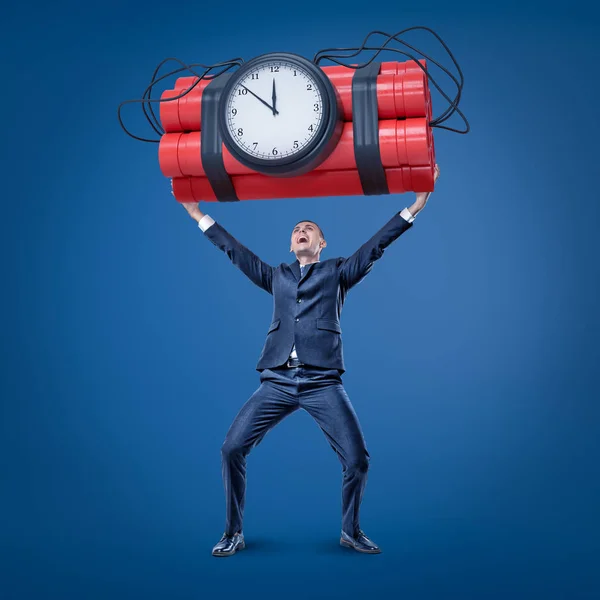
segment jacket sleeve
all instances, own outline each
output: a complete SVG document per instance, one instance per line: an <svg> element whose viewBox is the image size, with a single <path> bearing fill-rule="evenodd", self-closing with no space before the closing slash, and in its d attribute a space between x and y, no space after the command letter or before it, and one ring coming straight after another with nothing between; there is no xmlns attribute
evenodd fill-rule
<svg viewBox="0 0 600 600"><path fill-rule="evenodd" d="M413 223L408 222L397 213L374 235L366 242L353 254L349 257L339 259L338 267L340 272L340 280L343 286L348 290L360 282L371 270L375 261L381 258L386 248L403 233L412 227Z"/></svg>
<svg viewBox="0 0 600 600"><path fill-rule="evenodd" d="M243 245L223 228L219 223L215 222L204 231L204 235L217 247L223 251L229 258L233 264L237 267L255 284L272 295L272 284L274 267L266 263L251 251Z"/></svg>

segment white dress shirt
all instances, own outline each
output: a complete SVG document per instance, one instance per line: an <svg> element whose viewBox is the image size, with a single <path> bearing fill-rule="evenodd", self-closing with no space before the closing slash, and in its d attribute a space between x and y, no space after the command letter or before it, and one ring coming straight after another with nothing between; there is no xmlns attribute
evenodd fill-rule
<svg viewBox="0 0 600 600"><path fill-rule="evenodd" d="M205 214L198 222L198 226L203 232L207 230L215 222L209 215ZM414 221L415 217L409 212L408 208L405 208L398 214L408 222L411 223ZM290 358L297 358L296 348L294 343L290 354ZM305 265L300 265L301 277L304 275L304 269Z"/></svg>

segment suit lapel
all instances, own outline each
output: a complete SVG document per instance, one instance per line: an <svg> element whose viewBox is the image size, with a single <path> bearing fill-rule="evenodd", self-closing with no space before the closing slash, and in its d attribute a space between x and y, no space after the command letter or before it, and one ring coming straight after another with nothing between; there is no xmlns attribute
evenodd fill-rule
<svg viewBox="0 0 600 600"><path fill-rule="evenodd" d="M299 263L297 260L292 263L289 264L289 266L297 281L301 280L300 279L300 270Z"/></svg>

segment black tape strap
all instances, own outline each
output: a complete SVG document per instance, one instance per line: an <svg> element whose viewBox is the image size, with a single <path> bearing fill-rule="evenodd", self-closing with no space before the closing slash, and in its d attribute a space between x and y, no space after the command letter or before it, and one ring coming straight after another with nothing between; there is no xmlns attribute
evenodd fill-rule
<svg viewBox="0 0 600 600"><path fill-rule="evenodd" d="M373 195L390 194L381 158L379 144L379 127L377 97L377 79L380 69L380 63L374 62L362 68L355 70L352 81L352 103L354 148L357 167L364 195Z"/></svg>
<svg viewBox="0 0 600 600"><path fill-rule="evenodd" d="M222 153L222 138L219 126L218 110L221 93L231 74L222 74L210 81L202 93L201 108L201 161L206 175L218 201L223 202L239 201L229 174L225 170Z"/></svg>

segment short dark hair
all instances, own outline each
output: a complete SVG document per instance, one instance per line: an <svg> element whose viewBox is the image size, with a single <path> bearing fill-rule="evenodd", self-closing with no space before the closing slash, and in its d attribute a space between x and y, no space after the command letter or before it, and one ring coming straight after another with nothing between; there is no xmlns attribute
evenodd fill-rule
<svg viewBox="0 0 600 600"><path fill-rule="evenodd" d="M322 230L318 224L313 221L309 220L301 220L293 227L295 228L299 223L306 222L311 223L317 227L320 233L322 238L325 239L325 237Z"/></svg>

